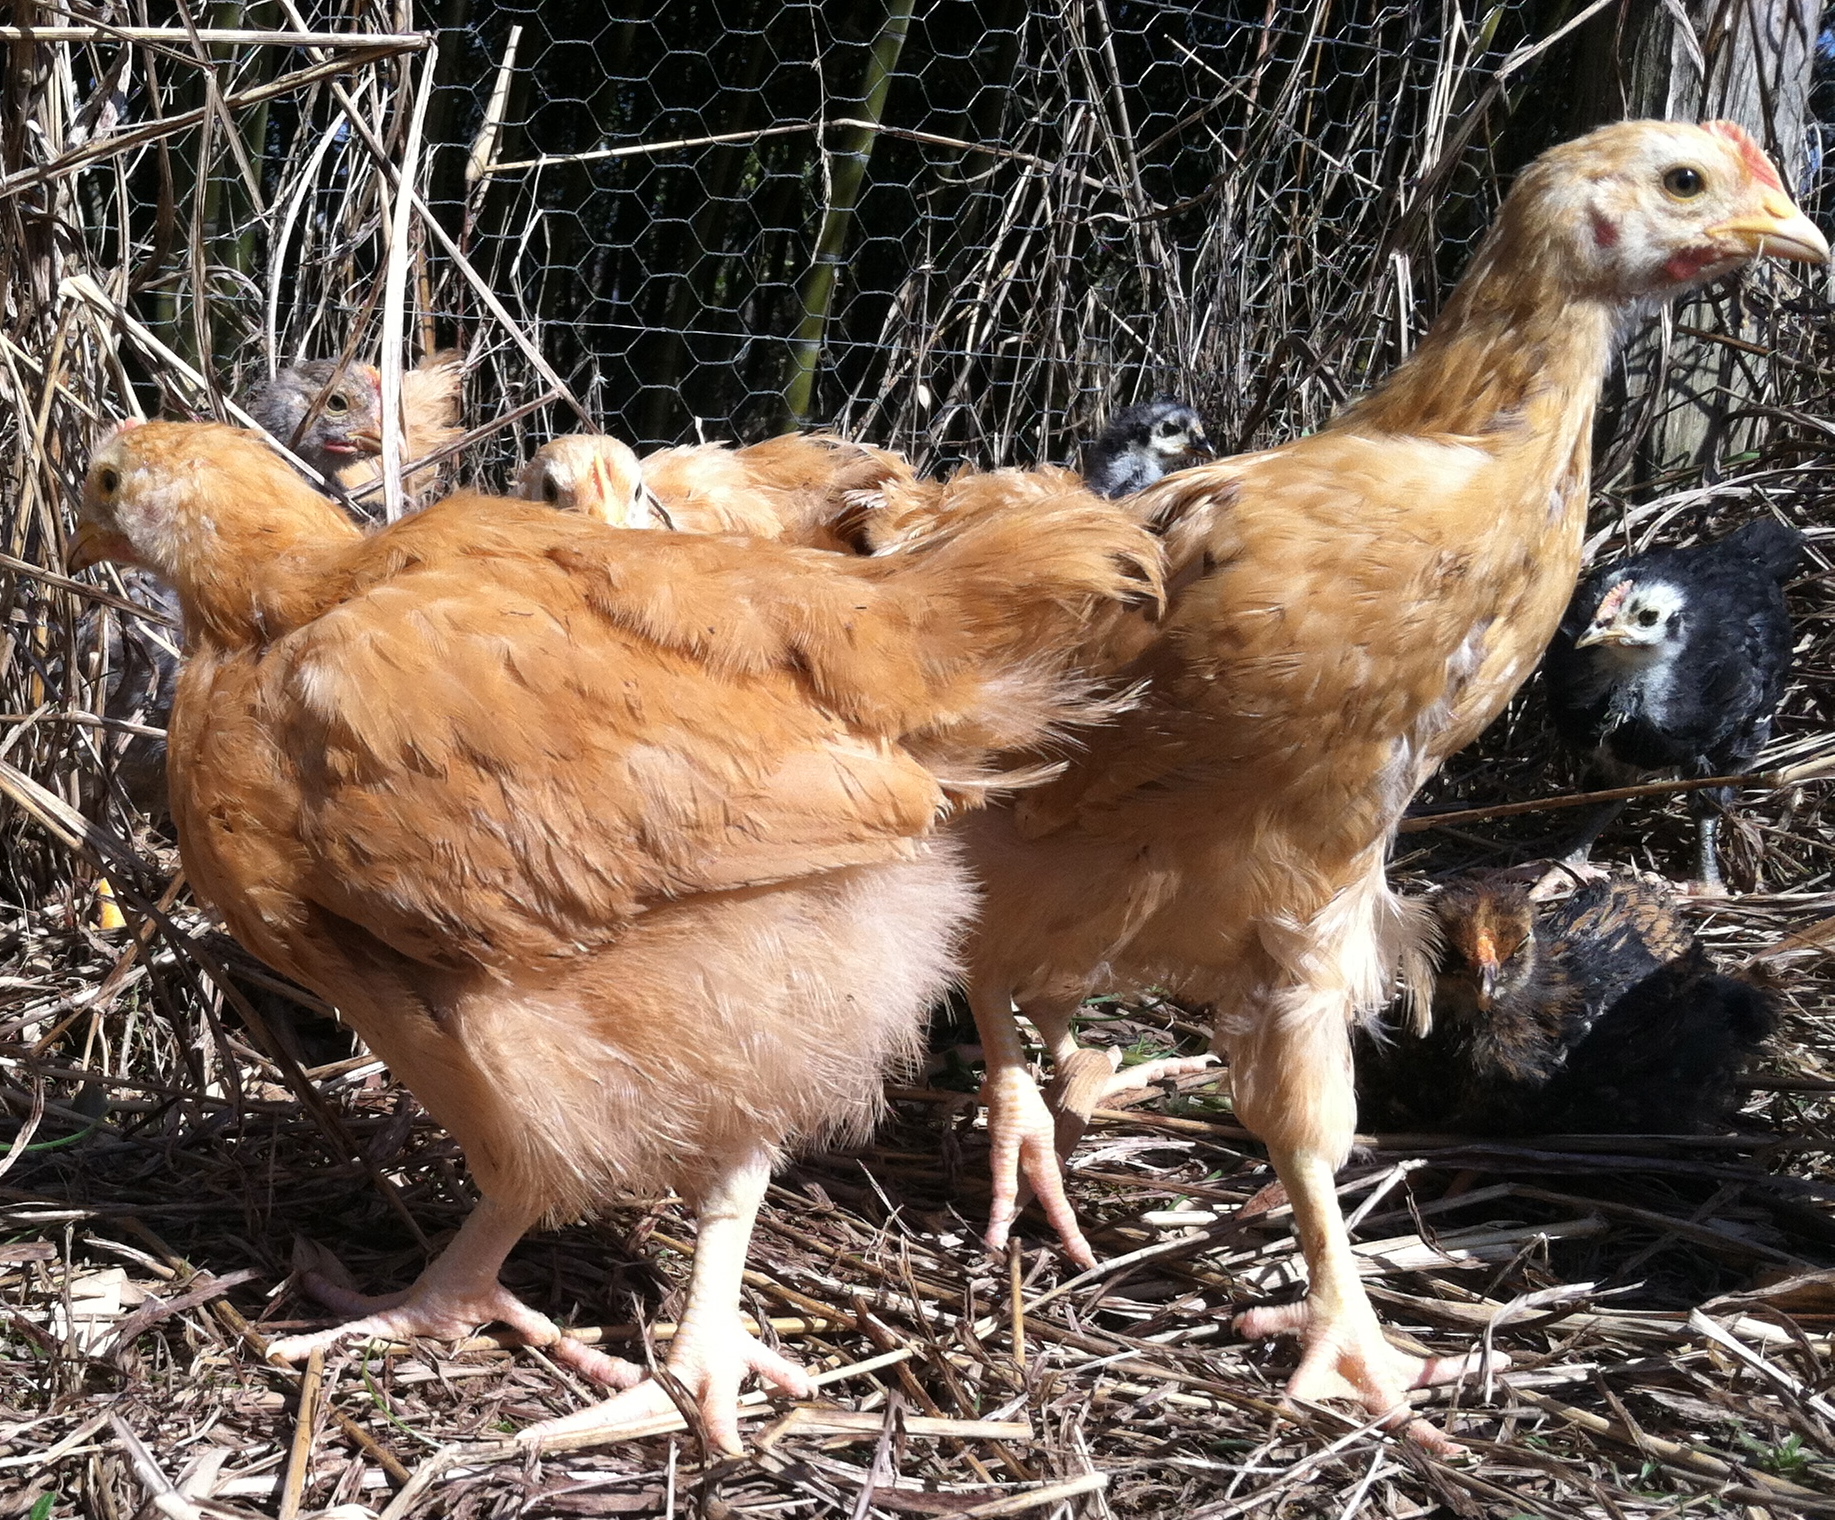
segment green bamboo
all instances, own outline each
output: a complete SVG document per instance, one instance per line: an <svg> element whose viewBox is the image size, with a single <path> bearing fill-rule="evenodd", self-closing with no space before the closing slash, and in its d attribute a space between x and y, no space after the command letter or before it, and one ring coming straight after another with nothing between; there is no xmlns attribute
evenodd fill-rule
<svg viewBox="0 0 1835 1520"><path fill-rule="evenodd" d="M789 378L784 390L785 409L792 427L806 426L813 402L815 380L836 289L842 254L890 88L908 33L915 0L890 0L886 17L873 44L855 106L858 119L869 125L843 131L833 164L830 195L817 240L813 261L801 289L802 319L791 342Z"/></svg>

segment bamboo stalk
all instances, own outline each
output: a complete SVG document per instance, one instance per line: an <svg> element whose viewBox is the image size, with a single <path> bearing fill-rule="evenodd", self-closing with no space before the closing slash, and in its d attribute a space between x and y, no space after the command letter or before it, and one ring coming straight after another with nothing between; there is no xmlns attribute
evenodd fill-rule
<svg viewBox="0 0 1835 1520"><path fill-rule="evenodd" d="M903 51L915 0L889 0L885 19L873 45L857 99L862 103L859 124L848 132L835 154L826 206L811 263L801 291L802 317L790 345L789 376L784 389L785 407L793 426L806 423L814 400L814 385L839 276L842 254L897 65Z"/></svg>

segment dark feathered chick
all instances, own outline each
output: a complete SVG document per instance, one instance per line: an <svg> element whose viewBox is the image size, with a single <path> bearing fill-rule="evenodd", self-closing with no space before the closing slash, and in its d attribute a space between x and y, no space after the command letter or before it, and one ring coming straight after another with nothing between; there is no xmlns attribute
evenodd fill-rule
<svg viewBox="0 0 1835 1520"><path fill-rule="evenodd" d="M1793 635L1782 584L1798 567L1804 543L1801 532L1764 517L1713 543L1654 551L1605 566L1586 580L1577 593L1544 660L1551 711L1563 739L1586 755L1593 781L1613 786L1656 771L1701 776L1739 773L1751 766L1770 736L1772 719L1791 672ZM1694 792L1690 801L1698 823L1698 875L1711 890L1721 883L1715 843L1720 814L1733 798L1730 787ZM1582 857L1621 804L1592 814L1575 851Z"/></svg>
<svg viewBox="0 0 1835 1520"><path fill-rule="evenodd" d="M245 408L261 427L329 481L358 459L378 454L381 447L381 384L379 374L370 366L352 363L341 368L336 361L318 360L287 367L251 392Z"/></svg>
<svg viewBox="0 0 1835 1520"><path fill-rule="evenodd" d="M1199 413L1191 405L1166 395L1116 412L1087 450L1084 474L1087 488L1111 500L1141 491L1175 471L1214 455Z"/></svg>
<svg viewBox="0 0 1835 1520"><path fill-rule="evenodd" d="M1451 881L1431 903L1442 944L1428 1033L1364 1038L1357 1049L1360 1120L1367 1128L1440 1130L1493 1135L1566 1132L1685 1133L1722 1127L1731 1119L1739 1069L1768 1036L1776 1020L1770 997L1755 984L1715 971L1680 917L1674 893L1657 884L1627 877L1591 881L1562 902L1536 903L1526 880L1507 872L1479 872Z"/></svg>

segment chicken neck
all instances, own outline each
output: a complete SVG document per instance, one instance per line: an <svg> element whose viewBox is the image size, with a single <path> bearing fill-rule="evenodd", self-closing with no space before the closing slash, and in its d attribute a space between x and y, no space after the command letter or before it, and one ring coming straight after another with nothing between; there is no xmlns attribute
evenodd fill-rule
<svg viewBox="0 0 1835 1520"><path fill-rule="evenodd" d="M1626 315L1619 304L1576 288L1551 257L1522 257L1511 222L1501 222L1417 349L1380 388L1338 414L1330 428L1480 438L1512 427L1539 434L1562 412L1589 419ZM1578 439L1583 454L1587 440L1583 428Z"/></svg>
<svg viewBox="0 0 1835 1520"><path fill-rule="evenodd" d="M360 531L329 502L288 471L289 491L252 503L243 495L212 510L169 567L154 567L178 594L188 638L225 650L247 648L278 638L316 617L335 601L339 568L367 543Z"/></svg>

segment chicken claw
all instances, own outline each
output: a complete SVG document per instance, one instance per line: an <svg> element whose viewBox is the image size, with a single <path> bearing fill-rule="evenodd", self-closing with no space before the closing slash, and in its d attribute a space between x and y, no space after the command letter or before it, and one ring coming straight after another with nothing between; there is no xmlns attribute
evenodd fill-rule
<svg viewBox="0 0 1835 1520"><path fill-rule="evenodd" d="M765 1345L745 1329L737 1318L701 1330L685 1320L673 1343L665 1367L670 1378L680 1385L700 1414L710 1446L726 1455L738 1455L743 1449L739 1433L738 1397L745 1377L750 1372L790 1398L807 1399L816 1396L816 1383L806 1370ZM661 1379L649 1378L615 1397L569 1415L528 1427L517 1438L523 1445L538 1448L551 1437L591 1431L614 1437L620 1430L675 1411L676 1406Z"/></svg>
<svg viewBox="0 0 1835 1520"><path fill-rule="evenodd" d="M1116 1046L1105 1049L1081 1048L1058 1060L1056 1077L1046 1096L1046 1102L1056 1113L1056 1147L1061 1158L1067 1159L1085 1130L1091 1115L1105 1100L1122 1093L1150 1088L1164 1080L1197 1073L1219 1064L1213 1054L1187 1058L1162 1058L1122 1068L1122 1052Z"/></svg>
<svg viewBox="0 0 1835 1520"><path fill-rule="evenodd" d="M1483 1367L1486 1353L1478 1350L1461 1356L1420 1358L1398 1349L1386 1339L1373 1313L1356 1313L1347 1305L1336 1313L1311 1297L1295 1304L1251 1309L1236 1318L1233 1328L1247 1340L1289 1335L1300 1339L1302 1359L1286 1385L1285 1397L1291 1401L1343 1400L1359 1404L1417 1442L1444 1455L1457 1455L1464 1449L1436 1427L1409 1414L1408 1392L1453 1381ZM1507 1355L1491 1352L1492 1367L1509 1365Z"/></svg>
<svg viewBox="0 0 1835 1520"><path fill-rule="evenodd" d="M1094 1267L1097 1259L1083 1234L1065 1190L1058 1149L1056 1121L1029 1072L1022 1066L997 1066L991 1062L980 1096L987 1109L992 1187L986 1243L991 1251L1003 1254L1013 1222L1023 1204L1021 1177L1030 1186L1060 1239L1067 1255L1082 1268Z"/></svg>
<svg viewBox="0 0 1835 1520"><path fill-rule="evenodd" d="M601 1384L628 1389L643 1377L643 1369L570 1338L556 1325L499 1284L497 1270L528 1221L486 1198L478 1205L447 1249L403 1292L374 1297L358 1294L319 1271L306 1271L301 1280L315 1298L337 1312L357 1316L328 1330L280 1338L268 1343L268 1357L286 1362L302 1361L312 1353L351 1340L405 1341L417 1336L460 1341L485 1324L501 1323L561 1363Z"/></svg>

